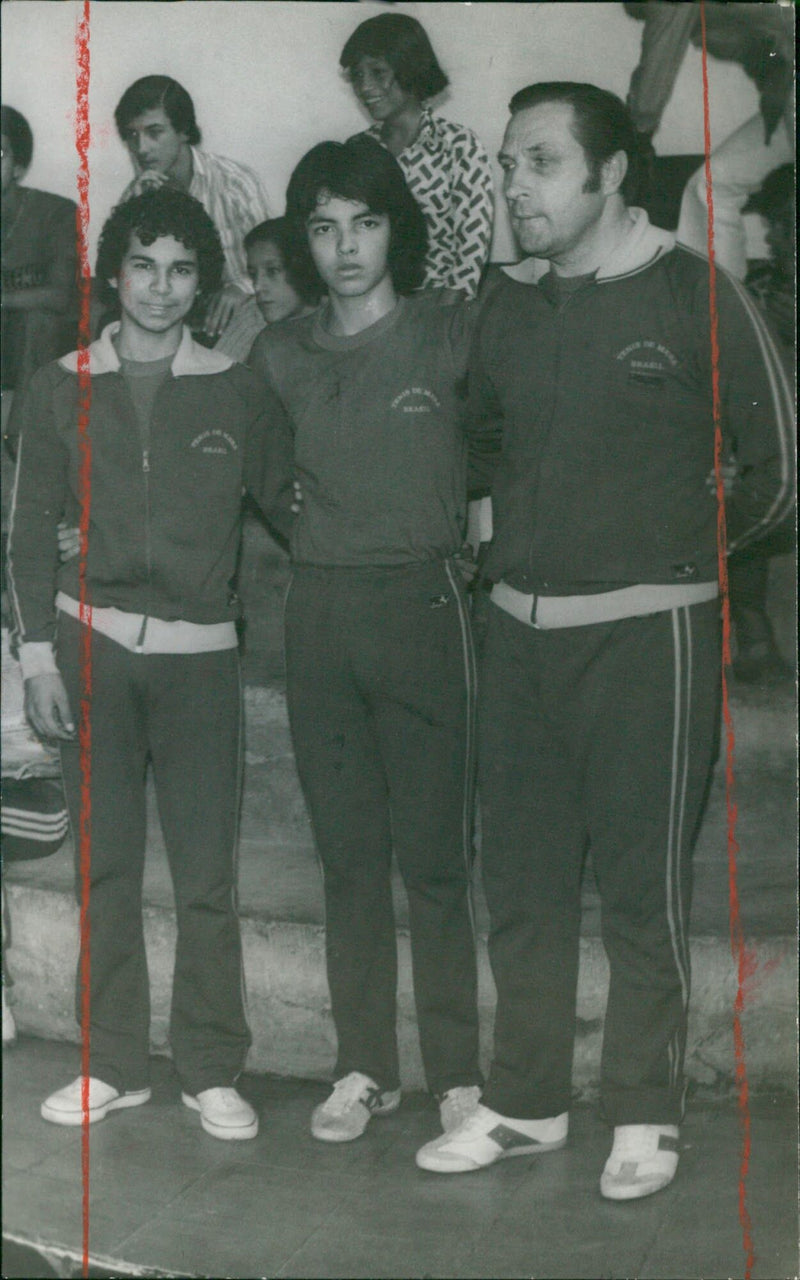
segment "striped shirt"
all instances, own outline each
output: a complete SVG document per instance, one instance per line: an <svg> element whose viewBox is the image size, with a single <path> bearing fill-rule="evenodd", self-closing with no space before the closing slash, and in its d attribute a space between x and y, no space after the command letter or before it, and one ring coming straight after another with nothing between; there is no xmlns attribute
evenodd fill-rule
<svg viewBox="0 0 800 1280"><path fill-rule="evenodd" d="M411 191L425 216L429 238L424 286L445 287L464 291L470 298L476 295L483 268L488 258L493 224L493 181L489 158L482 144L469 128L434 115L425 107L417 137L396 157ZM382 144L379 123L365 132Z"/></svg>
<svg viewBox="0 0 800 1280"><path fill-rule="evenodd" d="M246 363L256 336L266 328L266 323L263 318L254 297L250 297L237 309L218 340L213 346L217 352L227 355L232 359L241 363Z"/></svg>
<svg viewBox="0 0 800 1280"><path fill-rule="evenodd" d="M247 232L270 216L267 198L257 175L248 167L238 162L191 147L193 173L189 194L200 201L215 224L220 235L225 258L225 283L233 284L247 293L253 293L251 281L247 275L243 239Z"/></svg>

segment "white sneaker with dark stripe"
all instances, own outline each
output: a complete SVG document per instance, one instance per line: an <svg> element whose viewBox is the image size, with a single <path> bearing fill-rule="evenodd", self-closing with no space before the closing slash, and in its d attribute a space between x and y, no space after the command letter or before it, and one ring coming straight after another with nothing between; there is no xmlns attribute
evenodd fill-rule
<svg viewBox="0 0 800 1280"><path fill-rule="evenodd" d="M400 1104L401 1093L399 1089L394 1091L384 1091L368 1076L359 1072L352 1072L335 1083L332 1092L327 1100L314 1109L311 1120L311 1134L320 1141L337 1142L351 1141L363 1135L371 1116L385 1116L397 1110Z"/></svg>
<svg viewBox="0 0 800 1280"><path fill-rule="evenodd" d="M625 1200L639 1198L655 1193L668 1185L674 1178L679 1158L678 1147L679 1131L676 1125L616 1125L612 1150L601 1177L600 1188L603 1197L614 1200Z"/></svg>
<svg viewBox="0 0 800 1280"><path fill-rule="evenodd" d="M457 1173L473 1171L509 1157L533 1155L558 1149L565 1144L568 1130L568 1113L540 1120L520 1120L507 1118L479 1103L468 1117L455 1129L428 1143L417 1152L416 1163L422 1169L440 1173Z"/></svg>

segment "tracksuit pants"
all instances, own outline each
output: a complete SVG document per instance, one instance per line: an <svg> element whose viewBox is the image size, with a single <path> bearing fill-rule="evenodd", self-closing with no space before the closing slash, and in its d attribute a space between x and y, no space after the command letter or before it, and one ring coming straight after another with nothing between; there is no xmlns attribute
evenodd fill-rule
<svg viewBox="0 0 800 1280"><path fill-rule="evenodd" d="M610 1124L679 1123L683 1107L683 1074L690 978L688 929L692 880L691 854L718 745L720 650L717 600L649 616L561 630L537 631L491 605L479 707L479 789L481 798L483 875L490 915L490 956L498 994L494 1059L483 1098L484 1104L511 1118L542 1118L562 1113L570 1106L579 950L582 868L589 847L601 901L603 940L611 969L601 1069L601 1105Z"/></svg>
<svg viewBox="0 0 800 1280"><path fill-rule="evenodd" d="M91 833L88 914L90 954L90 1074L122 1090L138 1090L148 1084L150 998L143 930L142 893L146 835L145 765L152 761L160 817L175 894L177 937L169 1038L181 1085L191 1094L211 1087L231 1085L242 1069L250 1038L245 1016L240 934L235 902L236 857L241 761L241 693L237 650L183 654L135 654L95 630L91 643L89 828ZM80 715L80 623L60 613L57 639L58 666L66 685L76 726ZM62 746L62 770L76 847L77 896L80 904L83 892L78 849L82 781L78 740ZM80 965L76 1000L78 1021L83 1019Z"/></svg>
<svg viewBox="0 0 800 1280"><path fill-rule="evenodd" d="M311 816L324 877L327 971L338 1046L335 1078L360 1070L386 1090L399 1087L396 1017L397 959L391 876L393 851L408 894L413 975L422 1057L430 1090L438 1095L456 1085L480 1083L474 928L471 903L471 840L475 672L464 592L449 561L392 568L296 567L286 602L287 693L297 767Z"/></svg>

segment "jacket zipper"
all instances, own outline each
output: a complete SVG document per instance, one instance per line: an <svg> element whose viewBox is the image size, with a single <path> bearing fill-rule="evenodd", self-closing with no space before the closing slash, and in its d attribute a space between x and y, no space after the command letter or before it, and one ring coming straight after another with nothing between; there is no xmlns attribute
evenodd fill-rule
<svg viewBox="0 0 800 1280"><path fill-rule="evenodd" d="M556 307L557 327L557 339L554 364L554 388L552 408L546 436L546 445L549 446L551 436L556 416L556 411L560 382L560 371L564 334L564 314L578 293L582 293L589 285L585 284L575 293L571 294L560 304ZM528 556L528 568L529 580L533 581L533 551L536 529L534 516L534 526L531 532ZM542 467L544 448L540 453L536 469L536 491L538 496L539 482ZM542 583L541 586L547 587L548 583Z"/></svg>
<svg viewBox="0 0 800 1280"><path fill-rule="evenodd" d="M555 421L559 386L561 358L563 341L563 312L571 299L568 298L564 304L557 308L557 339L555 352L553 382L553 398L550 418L545 439L548 446ZM533 583L534 578L533 559L533 550L535 541L537 516L535 502L534 511L534 522L531 530L528 555L528 569L529 585ZM537 500L539 491L544 449L541 449L537 463L535 475L535 494Z"/></svg>
<svg viewBox="0 0 800 1280"><path fill-rule="evenodd" d="M142 468L144 484L145 508L145 558L148 588L148 598L150 585L152 565L151 542L151 515L150 492L150 452L149 443L142 450ZM136 641L136 650L140 653L143 649L149 613L147 611L143 618L141 628Z"/></svg>

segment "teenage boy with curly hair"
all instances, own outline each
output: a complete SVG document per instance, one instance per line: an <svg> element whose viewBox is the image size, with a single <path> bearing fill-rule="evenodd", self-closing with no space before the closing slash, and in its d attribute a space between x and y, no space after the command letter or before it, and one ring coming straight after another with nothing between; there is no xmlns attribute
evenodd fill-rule
<svg viewBox="0 0 800 1280"><path fill-rule="evenodd" d="M236 627L239 606L232 584L239 540L242 491L244 487L281 522L275 502L289 472L281 406L243 366L195 344L184 322L197 301L218 289L224 259L218 234L202 206L188 194L164 187L135 197L115 208L101 235L97 273L117 296L121 315L89 349L91 478L86 590L91 610L91 689L83 681L79 659L86 640L79 602L80 561L74 557L57 568L57 522L79 523L80 465L78 352L48 365L34 377L25 403L10 535L9 572L30 723L43 738L60 741L65 788L74 831L78 829L82 779L74 717L88 698L91 735L91 863L87 908L91 951L89 1121L148 1102L149 990L143 931L142 896L146 825L145 770L151 760L174 890L178 930L170 1029L171 1046L186 1106L199 1112L203 1129L221 1139L253 1138L259 1124L255 1113L234 1087L251 1040L245 1014L236 890L235 852L241 761L241 699ZM67 1126L82 1121L82 1075L42 1103L43 1118Z"/></svg>

